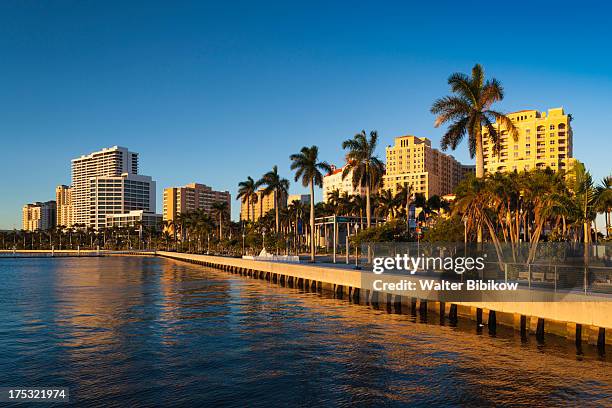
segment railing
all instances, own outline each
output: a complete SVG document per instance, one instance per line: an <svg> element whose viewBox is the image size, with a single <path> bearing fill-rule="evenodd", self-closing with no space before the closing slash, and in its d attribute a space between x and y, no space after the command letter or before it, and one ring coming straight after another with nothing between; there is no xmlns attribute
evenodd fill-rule
<svg viewBox="0 0 612 408"><path fill-rule="evenodd" d="M529 257L529 244L522 243L517 245L502 244L499 255L492 244L474 244L454 243L443 244L437 243L377 243L370 246L374 257L394 257L398 254L406 254L413 257L447 258L470 257L483 257L485 266L482 270L466 272L461 274L436 267L422 268L417 271L418 275L443 277L448 280L480 279L501 282L517 282L522 287L559 291L612 294L612 244L589 245L585 248L584 244L568 243L539 243L533 256ZM362 247L362 252L366 253L367 249ZM535 261L528 262L528 258ZM404 273L402 270L395 273Z"/></svg>

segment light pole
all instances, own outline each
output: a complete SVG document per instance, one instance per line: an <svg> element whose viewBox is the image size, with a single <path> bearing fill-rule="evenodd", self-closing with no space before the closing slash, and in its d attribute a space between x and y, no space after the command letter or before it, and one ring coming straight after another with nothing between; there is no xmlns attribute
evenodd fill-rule
<svg viewBox="0 0 612 408"><path fill-rule="evenodd" d="M358 245L356 242L355 247L355 265L354 269L361 269L359 266L358 261L359 257L358 256ZM359 227L359 224L356 223L354 227L355 231L355 237L357 236Z"/></svg>
<svg viewBox="0 0 612 408"><path fill-rule="evenodd" d="M266 229L264 226L262 229L262 250L265 251L265 239Z"/></svg>
<svg viewBox="0 0 612 408"><path fill-rule="evenodd" d="M245 253L245 234L243 230L242 237L242 254L244 257Z"/></svg>

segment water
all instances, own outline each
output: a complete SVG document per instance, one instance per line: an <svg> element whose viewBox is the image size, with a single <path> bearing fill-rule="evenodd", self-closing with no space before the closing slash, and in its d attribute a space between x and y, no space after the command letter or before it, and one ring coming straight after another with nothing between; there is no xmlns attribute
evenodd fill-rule
<svg viewBox="0 0 612 408"><path fill-rule="evenodd" d="M413 316L393 314L338 299L277 286L207 268L158 258L107 257L103 258L24 259L0 259L0 386L69 386L72 402L79 406L237 406L399 406L403 405L534 406L610 406L612 402L612 361L587 345L579 354L570 341L548 337L542 346L533 339L523 343L512 330L498 330L497 337L477 333L472 321L460 321L458 327L423 322Z"/></svg>

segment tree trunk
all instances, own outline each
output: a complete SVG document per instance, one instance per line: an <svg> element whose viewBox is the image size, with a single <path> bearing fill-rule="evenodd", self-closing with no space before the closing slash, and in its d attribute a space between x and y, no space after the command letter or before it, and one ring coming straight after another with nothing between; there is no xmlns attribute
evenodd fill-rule
<svg viewBox="0 0 612 408"><path fill-rule="evenodd" d="M370 228L371 224L371 209L370 204L370 193L369 182L370 181L366 182L366 218L367 228ZM368 177L368 175L365 176Z"/></svg>
<svg viewBox="0 0 612 408"><path fill-rule="evenodd" d="M274 196L275 214L275 222L276 232L278 235L279 231L279 219L278 196L276 189L274 192Z"/></svg>
<svg viewBox="0 0 612 408"><path fill-rule="evenodd" d="M311 193L310 200L310 230L311 252L311 262L315 262L315 243L313 238L313 234L315 226L315 222L314 199L314 179L310 179L310 195Z"/></svg>

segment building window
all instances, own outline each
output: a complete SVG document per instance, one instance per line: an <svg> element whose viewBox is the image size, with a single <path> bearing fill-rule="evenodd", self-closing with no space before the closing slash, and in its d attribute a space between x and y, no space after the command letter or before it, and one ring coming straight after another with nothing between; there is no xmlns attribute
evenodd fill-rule
<svg viewBox="0 0 612 408"><path fill-rule="evenodd" d="M550 125L550 130L554 130L555 129L555 125L553 124Z"/></svg>

